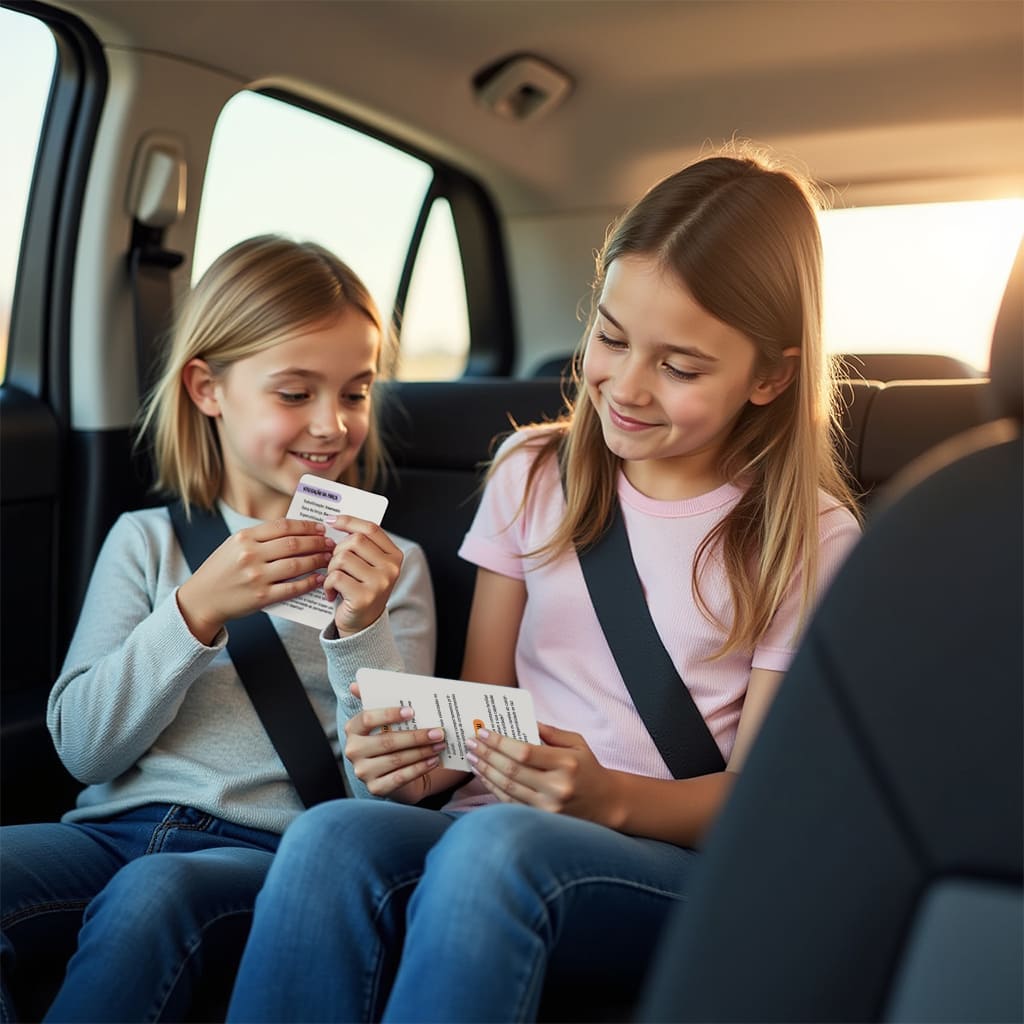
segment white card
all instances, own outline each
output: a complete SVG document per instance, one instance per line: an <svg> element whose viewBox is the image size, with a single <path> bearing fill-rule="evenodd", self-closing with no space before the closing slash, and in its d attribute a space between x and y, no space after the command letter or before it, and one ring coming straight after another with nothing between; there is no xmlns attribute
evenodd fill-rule
<svg viewBox="0 0 1024 1024"><path fill-rule="evenodd" d="M308 474L301 476L286 517L322 523L327 517L344 514L381 524L389 500L385 496ZM322 586L299 597L268 606L263 610L268 613L320 629L324 628L334 616L334 603L326 598ZM327 526L327 534L339 542L349 534Z"/></svg>
<svg viewBox="0 0 1024 1024"><path fill-rule="evenodd" d="M465 740L482 728L529 743L540 744L532 696L528 691L512 687L446 679L389 671L361 668L356 675L363 706L367 708L394 707L413 707L415 717L385 728L401 731L437 727L445 729L446 749L439 754L442 767L467 771L471 768L466 758Z"/></svg>

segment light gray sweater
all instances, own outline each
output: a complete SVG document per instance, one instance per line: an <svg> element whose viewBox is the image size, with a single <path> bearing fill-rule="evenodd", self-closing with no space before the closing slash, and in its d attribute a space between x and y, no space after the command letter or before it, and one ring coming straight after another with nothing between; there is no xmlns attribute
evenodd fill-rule
<svg viewBox="0 0 1024 1024"><path fill-rule="evenodd" d="M178 608L175 591L191 574L164 507L123 514L112 528L98 558L62 672L49 697L47 722L58 753L68 770L87 786L63 821L93 820L152 802L189 805L240 825L281 833L303 807L245 691L226 650L228 632L224 629L207 648L191 634ZM339 734L360 705L347 691L359 666L432 674L436 640L435 610L428 568L422 549L412 541L391 537L404 553L403 567L384 616L356 635L339 639L333 623L323 631L271 615L271 619L301 679L334 750L345 765L350 791L367 794L340 753ZM221 504L220 508L231 533L258 523Z"/></svg>

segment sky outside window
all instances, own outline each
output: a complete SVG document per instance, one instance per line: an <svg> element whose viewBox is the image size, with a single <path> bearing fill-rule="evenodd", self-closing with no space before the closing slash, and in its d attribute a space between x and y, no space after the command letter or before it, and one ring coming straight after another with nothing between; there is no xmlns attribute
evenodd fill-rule
<svg viewBox="0 0 1024 1024"><path fill-rule="evenodd" d="M56 61L56 49L52 34L44 24L37 19L0 7L0 108L3 112L2 142L0 164L0 375L6 375L6 359L11 310L26 207L40 135Z"/></svg>

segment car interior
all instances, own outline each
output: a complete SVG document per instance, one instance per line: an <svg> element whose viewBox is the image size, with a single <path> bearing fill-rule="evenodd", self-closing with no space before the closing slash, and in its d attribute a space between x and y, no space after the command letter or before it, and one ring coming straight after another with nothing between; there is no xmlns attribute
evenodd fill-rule
<svg viewBox="0 0 1024 1024"><path fill-rule="evenodd" d="M475 569L456 556L498 439L519 425L558 417L571 401L575 353L588 312L594 255L614 217L660 178L721 147L753 145L807 175L823 194L827 333L843 384L839 449L868 521L864 548L820 611L751 763L706 856L700 900L670 932L647 993L551 993L546 1019L755 1020L1020 1019L1020 963L998 976L1018 1001L956 1001L996 985L981 974L952 978L943 955L1021 948L1021 617L1020 488L1021 287L1009 275L1024 232L1024 20L1017 0L202 0L0 0L0 89L28 145L11 167L9 254L0 265L0 544L0 821L57 821L81 788L56 758L44 716L101 542L120 513L160 502L134 426L177 303L219 251L265 230L323 242L364 275L399 339L399 361L377 391L389 460L387 529L421 543L427 555L439 613L436 675L458 678ZM1003 438L920 482L922 458L995 430ZM780 818L772 787L828 753L835 756ZM858 735L849 752L806 749L809 718ZM912 865L880 866L886 829L913 833ZM900 722L936 701L919 754ZM938 644L971 639L961 616L988 622L966 652ZM730 923L742 919L751 947L735 950ZM939 814L955 798L964 802L962 826ZM966 915L979 926L942 945ZM218 993L195 1016L215 1020ZM949 250L944 277L929 261ZM866 816L851 839L853 805ZM842 884L854 866L863 891ZM941 211L961 218L922 226ZM860 733L879 725L878 748ZM985 769L971 785L959 773Z"/></svg>

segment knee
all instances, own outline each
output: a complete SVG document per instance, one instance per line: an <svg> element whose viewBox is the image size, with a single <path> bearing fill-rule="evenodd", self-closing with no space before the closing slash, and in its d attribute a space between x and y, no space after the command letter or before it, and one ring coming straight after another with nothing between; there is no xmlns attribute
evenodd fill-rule
<svg viewBox="0 0 1024 1024"><path fill-rule="evenodd" d="M319 804L303 812L287 827L278 850L278 857L284 853L318 846L341 839L351 827L351 811L355 804L352 800L335 800Z"/></svg>
<svg viewBox="0 0 1024 1024"><path fill-rule="evenodd" d="M546 827L551 824L551 814L520 805L497 804L478 809L466 814L449 830L428 857L427 868L430 875L447 874L455 880L479 877L482 884L493 884L495 879L518 877L529 871L544 848Z"/></svg>
<svg viewBox="0 0 1024 1024"><path fill-rule="evenodd" d="M302 813L289 825L283 836L274 861L275 869L281 863L299 861L310 868L322 859L326 863L336 864L339 851L344 851L365 832L364 823L373 818L373 812L379 805L368 801L364 803L349 799L324 802Z"/></svg>
<svg viewBox="0 0 1024 1024"><path fill-rule="evenodd" d="M310 879L328 880L338 876L339 857L348 860L358 852L361 870L371 871L384 856L395 834L394 815L403 808L382 802L345 799L320 804L302 813L286 830L274 859L267 887L301 881L307 886Z"/></svg>

